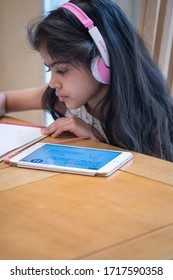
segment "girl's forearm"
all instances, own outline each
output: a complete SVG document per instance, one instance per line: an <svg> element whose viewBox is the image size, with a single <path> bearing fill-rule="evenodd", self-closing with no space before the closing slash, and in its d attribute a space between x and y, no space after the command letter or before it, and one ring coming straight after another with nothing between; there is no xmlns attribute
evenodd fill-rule
<svg viewBox="0 0 173 280"><path fill-rule="evenodd" d="M2 105L0 105L0 109L2 107L1 112L2 110L2 115L5 113L22 111L29 110L42 109L42 96L47 86L48 85L44 85L36 88L23 89L17 90L4 91L2 94L2 100L0 104L2 103ZM5 111L3 111L3 103L4 103L3 99L5 95Z"/></svg>

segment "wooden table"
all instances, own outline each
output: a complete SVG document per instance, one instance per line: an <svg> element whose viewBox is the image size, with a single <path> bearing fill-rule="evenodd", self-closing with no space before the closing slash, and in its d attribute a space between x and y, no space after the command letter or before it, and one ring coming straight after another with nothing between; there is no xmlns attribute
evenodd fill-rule
<svg viewBox="0 0 173 280"><path fill-rule="evenodd" d="M109 177L94 177L78 175L35 170L12 167L4 163L0 162L0 259L31 259L38 260L65 259L91 260L112 259L173 259L173 163L140 154L134 152L134 158L128 163ZM75 141L67 144L91 147L113 149L117 148L95 141L87 140ZM53 140L50 136L43 141L49 142ZM12 122L12 119L4 118L0 120Z"/></svg>

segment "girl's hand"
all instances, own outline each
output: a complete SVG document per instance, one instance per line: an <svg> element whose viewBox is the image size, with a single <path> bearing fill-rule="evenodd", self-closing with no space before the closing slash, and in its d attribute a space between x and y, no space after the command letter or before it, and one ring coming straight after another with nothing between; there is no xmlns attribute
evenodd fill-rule
<svg viewBox="0 0 173 280"><path fill-rule="evenodd" d="M6 98L4 93L0 92L0 117L4 115L6 111Z"/></svg>
<svg viewBox="0 0 173 280"><path fill-rule="evenodd" d="M78 118L71 116L73 117L63 117L58 119L49 126L41 130L44 135L52 135L52 137L58 137L62 132L66 132L68 131L74 134L79 137L86 137L92 139L97 139L93 133L93 128L89 125L87 124L83 121Z"/></svg>

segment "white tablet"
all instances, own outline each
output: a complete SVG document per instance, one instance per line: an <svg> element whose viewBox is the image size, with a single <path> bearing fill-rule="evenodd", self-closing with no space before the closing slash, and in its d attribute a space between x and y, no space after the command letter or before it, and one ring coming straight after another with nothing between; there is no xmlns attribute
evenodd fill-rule
<svg viewBox="0 0 173 280"><path fill-rule="evenodd" d="M19 154L11 158L9 161L10 164L19 167L47 170L52 171L72 173L87 175L96 176L107 176L111 174L127 162L133 157L132 153L128 152L109 150L81 147L70 146L64 145L45 143L38 143L23 151Z"/></svg>

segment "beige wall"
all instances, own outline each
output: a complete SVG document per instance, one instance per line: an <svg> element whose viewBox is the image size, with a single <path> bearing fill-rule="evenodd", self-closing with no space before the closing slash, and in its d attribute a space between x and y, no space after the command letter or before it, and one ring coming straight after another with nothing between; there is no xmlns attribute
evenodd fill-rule
<svg viewBox="0 0 173 280"><path fill-rule="evenodd" d="M41 13L42 9L42 0L28 0L30 1L22 0L0 0L0 69L0 90L17 89L21 88L32 87L42 84L44 80L43 63L38 53L32 50L27 40L26 33L26 28L28 23L30 19L37 17ZM16 113L12 115L39 124L43 124L43 112L37 111L31 112Z"/></svg>

